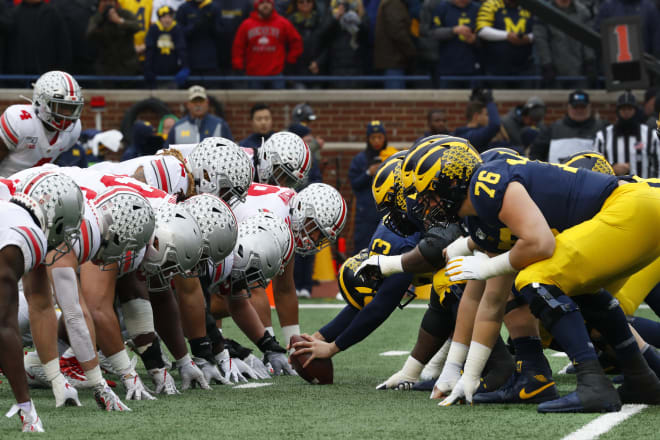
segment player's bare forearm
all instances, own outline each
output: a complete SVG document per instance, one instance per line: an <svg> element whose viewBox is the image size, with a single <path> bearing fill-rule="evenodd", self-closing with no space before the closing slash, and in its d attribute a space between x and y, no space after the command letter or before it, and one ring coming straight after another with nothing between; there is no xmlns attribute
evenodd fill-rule
<svg viewBox="0 0 660 440"><path fill-rule="evenodd" d="M515 274L509 274L496 277L487 280L483 295L476 314L472 340L489 347L493 347L499 334L506 305L515 276Z"/></svg>

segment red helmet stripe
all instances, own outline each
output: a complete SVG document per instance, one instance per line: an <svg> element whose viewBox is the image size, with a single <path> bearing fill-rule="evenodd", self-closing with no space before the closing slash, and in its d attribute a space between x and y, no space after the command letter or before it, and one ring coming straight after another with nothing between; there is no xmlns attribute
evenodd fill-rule
<svg viewBox="0 0 660 440"><path fill-rule="evenodd" d="M82 240L81 247L83 253L82 257L81 262L85 262L88 260L90 252L91 251L89 226L87 221L83 221L81 229L82 234L81 239Z"/></svg>
<svg viewBox="0 0 660 440"><path fill-rule="evenodd" d="M69 86L70 96L74 98L76 101L75 96L73 82L69 74L65 72L62 72L64 77L68 83Z"/></svg>
<svg viewBox="0 0 660 440"><path fill-rule="evenodd" d="M161 182L162 190L168 193L169 193L169 189L167 181L167 175L166 171L162 162L163 161L159 159L155 161L155 162L159 175Z"/></svg>
<svg viewBox="0 0 660 440"><path fill-rule="evenodd" d="M306 143L303 140L303 144L306 146L305 151L305 155L304 160L302 166L302 170L300 171L303 171L307 169L310 161L310 150Z"/></svg>
<svg viewBox="0 0 660 440"><path fill-rule="evenodd" d="M127 273L129 270L130 269L133 258L132 257L132 251L127 251L125 260L124 265L122 269L122 273Z"/></svg>
<svg viewBox="0 0 660 440"><path fill-rule="evenodd" d="M342 208L339 220L336 224L332 226L332 231L336 231L343 222L346 214L347 209L345 201L344 201L342 197Z"/></svg>
<svg viewBox="0 0 660 440"><path fill-rule="evenodd" d="M41 178L47 175L51 174L50 170L39 174L32 178L23 190L22 192L29 195L29 192L32 188L34 184L38 182Z"/></svg>

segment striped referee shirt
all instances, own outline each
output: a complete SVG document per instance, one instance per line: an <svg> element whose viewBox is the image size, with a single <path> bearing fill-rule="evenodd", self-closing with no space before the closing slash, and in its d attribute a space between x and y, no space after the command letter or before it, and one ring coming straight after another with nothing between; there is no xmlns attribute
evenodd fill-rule
<svg viewBox="0 0 660 440"><path fill-rule="evenodd" d="M658 159L659 141L655 130L651 129L645 124L641 123L639 128L639 132L634 135L625 135L621 133L617 133L614 125L609 125L602 130L597 132L594 144L594 149L604 155L611 164L620 163L626 163L630 165L630 174L639 176L645 178L653 178L658 177Z"/></svg>

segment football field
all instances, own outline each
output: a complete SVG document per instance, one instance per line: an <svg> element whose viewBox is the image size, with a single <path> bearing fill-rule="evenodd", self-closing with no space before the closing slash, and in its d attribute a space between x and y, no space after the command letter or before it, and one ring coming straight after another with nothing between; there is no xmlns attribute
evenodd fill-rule
<svg viewBox="0 0 660 440"><path fill-rule="evenodd" d="M543 415L536 413L536 405L464 406L441 408L423 392L376 391L375 386L401 367L407 355L382 356L387 351L406 351L412 349L423 312L423 302L416 302L417 307L398 310L369 338L334 358L334 386L311 386L298 377L279 377L264 381L250 381L248 386L214 385L212 391L190 390L178 396L162 396L156 401L126 401L133 411L128 413L106 413L97 408L90 390L79 391L83 407L55 409L51 390L31 390L48 438L102 438L141 439L184 438L261 439L333 438L338 439L392 439L403 440L427 438L480 440L489 439L523 439L536 440L569 438L573 440L593 438L610 439L660 439L660 408L630 408L630 416L624 420L623 414L599 416L595 415ZM310 334L337 314L340 308L324 308L340 302L316 300L302 302L300 313L301 328ZM0 438L24 437L16 417L0 422ZM13 402L8 382L4 378L0 387L1 409L7 411ZM575 377L568 375L554 375L562 395L574 389ZM250 346L231 322L225 321L224 334ZM550 350L548 356L555 372L567 364L567 358L554 356ZM653 314L648 310L640 310L639 314L650 318ZM146 383L151 381L142 368L140 373ZM608 431L599 437L594 436L597 431ZM124 396L123 388L118 385L119 395ZM178 373L173 373L179 385Z"/></svg>

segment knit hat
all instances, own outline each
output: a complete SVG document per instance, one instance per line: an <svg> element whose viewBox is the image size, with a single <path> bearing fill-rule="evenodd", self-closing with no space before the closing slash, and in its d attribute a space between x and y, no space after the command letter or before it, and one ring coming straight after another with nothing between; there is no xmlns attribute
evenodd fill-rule
<svg viewBox="0 0 660 440"><path fill-rule="evenodd" d="M373 120L367 124L366 131L367 137L368 137L372 134L377 133L381 133L386 136L386 130L384 125L381 121L377 120Z"/></svg>

